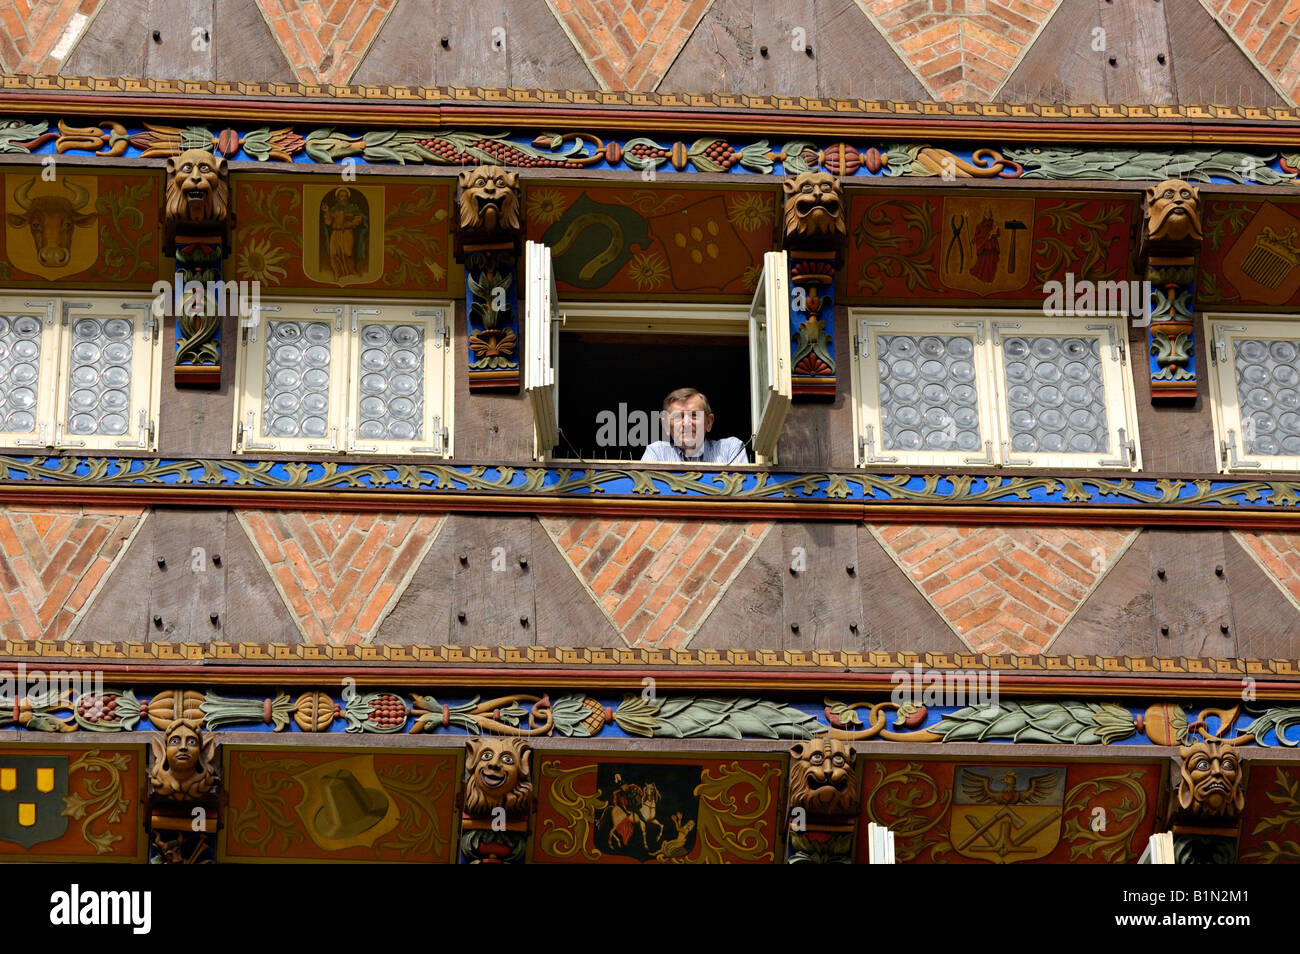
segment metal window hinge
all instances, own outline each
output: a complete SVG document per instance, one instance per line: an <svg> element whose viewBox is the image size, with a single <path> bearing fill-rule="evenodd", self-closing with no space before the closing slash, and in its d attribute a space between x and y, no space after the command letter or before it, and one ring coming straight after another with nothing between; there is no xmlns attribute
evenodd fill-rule
<svg viewBox="0 0 1300 954"><path fill-rule="evenodd" d="M435 331L434 348L441 348L445 345L449 350L450 346L450 329L448 324L444 319L444 309L434 309L432 310L416 310L412 311L413 316L422 318L433 317L435 321Z"/></svg>
<svg viewBox="0 0 1300 954"><path fill-rule="evenodd" d="M318 314L333 313L335 316L335 331L343 331L343 305L331 307L325 306L315 307L313 312Z"/></svg>
<svg viewBox="0 0 1300 954"><path fill-rule="evenodd" d="M877 321L859 320L859 327L860 334L855 337L855 347L860 357L865 358L869 356L869 331L865 330L871 327L889 327L892 322L884 321Z"/></svg>
<svg viewBox="0 0 1300 954"><path fill-rule="evenodd" d="M985 342L985 336L984 332L985 326L985 322L973 321L968 322L958 321L954 321L953 326L959 328L972 328L976 330L977 345L983 345ZM992 463L990 450L990 463Z"/></svg>
<svg viewBox="0 0 1300 954"><path fill-rule="evenodd" d="M993 456L993 442L987 439L984 443L985 452L984 457L964 458L962 463L969 464L981 464L993 466L996 463Z"/></svg>
<svg viewBox="0 0 1300 954"><path fill-rule="evenodd" d="M347 439L347 447L350 452L378 452L378 447L373 445L369 446L356 444L356 424L351 420L346 418L345 423Z"/></svg>
<svg viewBox="0 0 1300 954"><path fill-rule="evenodd" d="M1241 331L1243 332L1247 330L1244 326L1231 326L1219 324L1215 326L1215 347L1212 353L1212 357L1215 363L1226 363L1228 359L1227 349L1227 345L1224 334L1227 331Z"/></svg>
<svg viewBox="0 0 1300 954"><path fill-rule="evenodd" d="M65 440L62 435L63 423L60 421L56 421L55 430L55 437L53 446L58 447L86 447L86 441L77 441Z"/></svg>
<svg viewBox="0 0 1300 954"><path fill-rule="evenodd" d="M1006 466L1028 466L1032 465L1032 461L1028 459L1018 459L1011 457L1009 447L1009 442L1001 441L1001 463Z"/></svg>
<svg viewBox="0 0 1300 954"><path fill-rule="evenodd" d="M319 450L331 452L338 452L338 426L331 426L329 429L331 436L330 443L326 445L324 444L307 444L308 450Z"/></svg>
<svg viewBox="0 0 1300 954"><path fill-rule="evenodd" d="M868 424L866 438L859 438L859 455L863 463L896 463L899 459L895 456L875 456L874 428Z"/></svg>
<svg viewBox="0 0 1300 954"><path fill-rule="evenodd" d="M1109 343L1113 350L1115 358L1122 363L1126 362L1126 352L1124 342L1120 340L1116 334L1114 324L1094 324L1085 326L1085 330L1096 331L1106 331L1108 334Z"/></svg>
<svg viewBox="0 0 1300 954"><path fill-rule="evenodd" d="M69 323L69 310L74 308L81 309L81 308L88 309L92 307L92 302L64 302L62 308L61 326L67 326Z"/></svg>
<svg viewBox="0 0 1300 954"><path fill-rule="evenodd" d="M49 427L48 422L42 422L38 428L38 436L36 440L32 440L16 439L13 443L18 446L32 446L49 447L53 446L51 442L46 439L47 432Z"/></svg>
<svg viewBox="0 0 1300 954"><path fill-rule="evenodd" d="M244 450L274 450L278 447L276 442L256 443L251 439L256 435L256 413L249 410L247 414L248 420L247 426L240 424L238 439Z"/></svg>
<svg viewBox="0 0 1300 954"><path fill-rule="evenodd" d="M142 340L150 342L158 332L158 321L154 316L155 302L143 303L133 303L125 302L120 303L120 307L125 310L141 309L144 313L142 317ZM129 446L135 446L133 441Z"/></svg>
<svg viewBox="0 0 1300 954"><path fill-rule="evenodd" d="M1135 440L1126 438L1126 428L1118 428L1118 444L1122 456L1118 459L1103 459L1098 461L1098 465L1104 467L1136 467L1136 453Z"/></svg>
<svg viewBox="0 0 1300 954"><path fill-rule="evenodd" d="M44 307L46 312L46 326L52 326L54 322L54 308L55 302L52 300L23 300L24 307Z"/></svg>
<svg viewBox="0 0 1300 954"><path fill-rule="evenodd" d="M142 409L139 413L140 438L136 441L118 441L113 445L117 447L146 449L152 444L154 428L154 423L147 418L147 411Z"/></svg>
<svg viewBox="0 0 1300 954"><path fill-rule="evenodd" d="M257 328L261 321L261 311L272 311L277 312L281 310L281 306L265 305L251 305L246 314L241 314L241 322L244 338L244 344L255 342Z"/></svg>
<svg viewBox="0 0 1300 954"><path fill-rule="evenodd" d="M1237 458L1236 431L1230 428L1227 432L1227 441L1220 442L1223 463L1230 469L1257 468L1261 467L1261 462ZM1243 454L1245 449L1243 445Z"/></svg>
<svg viewBox="0 0 1300 954"><path fill-rule="evenodd" d="M356 333L359 327L358 318L359 315L378 315L382 313L380 309L366 309L353 307L351 310L351 332Z"/></svg>
<svg viewBox="0 0 1300 954"><path fill-rule="evenodd" d="M447 444L449 436L447 428L441 426L440 415L433 415L432 420L432 434L435 443L431 446L415 446L410 449L414 453L424 453L441 454L445 453L444 448Z"/></svg>
<svg viewBox="0 0 1300 954"><path fill-rule="evenodd" d="M1021 327L1021 322L992 322L992 331L993 343L995 347L1001 347L1001 338L1000 331L1004 328L1013 328L1017 329Z"/></svg>

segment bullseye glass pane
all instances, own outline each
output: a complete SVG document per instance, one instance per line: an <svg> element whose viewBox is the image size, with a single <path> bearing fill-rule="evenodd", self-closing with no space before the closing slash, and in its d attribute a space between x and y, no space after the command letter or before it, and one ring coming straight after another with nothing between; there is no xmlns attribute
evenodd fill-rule
<svg viewBox="0 0 1300 954"><path fill-rule="evenodd" d="M358 439L417 440L423 438L424 382L424 330L422 326L371 324L361 328L362 352L359 402L356 411Z"/></svg>
<svg viewBox="0 0 1300 954"><path fill-rule="evenodd" d="M1059 337L1036 336L1003 338L1004 380L1012 451L1026 453L1104 453L1109 451L1110 443L1099 339L1092 337Z"/></svg>
<svg viewBox="0 0 1300 954"><path fill-rule="evenodd" d="M880 390L881 438L883 449L909 451L957 451L978 452L984 447L980 429L973 343L970 338L959 336L890 335L878 337Z"/></svg>
<svg viewBox="0 0 1300 954"><path fill-rule="evenodd" d="M262 436L282 438L324 437L327 429L325 421L328 417L332 338L329 322L295 321L272 321L266 343L266 364L264 376L264 401L261 428Z"/></svg>
<svg viewBox="0 0 1300 954"><path fill-rule="evenodd" d="M127 433L131 416L132 357L136 341L134 321L123 318L104 318L84 317L74 321L68 369L71 386L66 407L68 432L73 435L121 436Z"/></svg>
<svg viewBox="0 0 1300 954"><path fill-rule="evenodd" d="M11 433L33 433L36 428L35 404L40 370L41 323L38 317L27 315L0 315L0 431Z"/></svg>
<svg viewBox="0 0 1300 954"><path fill-rule="evenodd" d="M1293 340L1259 339L1237 339L1234 344L1234 364L1242 427L1242 438L1246 454L1300 456L1300 361L1300 344Z"/></svg>

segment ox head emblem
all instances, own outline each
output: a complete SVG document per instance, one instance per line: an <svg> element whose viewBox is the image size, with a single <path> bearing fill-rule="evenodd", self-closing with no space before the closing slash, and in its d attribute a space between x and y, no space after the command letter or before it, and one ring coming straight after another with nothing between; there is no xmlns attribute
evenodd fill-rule
<svg viewBox="0 0 1300 954"><path fill-rule="evenodd" d="M74 229L92 224L97 218L97 212L83 210L89 199L89 192L84 188L62 179L62 186L68 195L44 195L32 197L30 193L37 180L34 176L15 190L14 200L22 213L9 212L6 217L9 225L19 229L26 228L30 229L39 263L47 268L61 268L69 264Z"/></svg>

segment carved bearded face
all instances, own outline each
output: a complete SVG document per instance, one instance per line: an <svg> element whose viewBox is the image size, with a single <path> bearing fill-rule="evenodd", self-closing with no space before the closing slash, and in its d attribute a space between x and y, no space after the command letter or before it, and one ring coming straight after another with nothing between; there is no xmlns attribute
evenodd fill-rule
<svg viewBox="0 0 1300 954"><path fill-rule="evenodd" d="M498 235L505 237L520 230L518 173L509 172L499 166L484 166L460 174L459 226L462 231L485 236Z"/></svg>
<svg viewBox="0 0 1300 954"><path fill-rule="evenodd" d="M855 785L854 768L855 751L848 745L837 739L821 738L797 744L791 748L790 802L792 807L800 807L815 815L845 815L855 813L860 795Z"/></svg>
<svg viewBox="0 0 1300 954"><path fill-rule="evenodd" d="M785 197L784 214L785 243L787 247L832 246L844 243L847 233L842 187L838 178L826 172L808 172L784 181L783 189Z"/></svg>
<svg viewBox="0 0 1300 954"><path fill-rule="evenodd" d="M1210 741L1179 748L1182 764L1178 796L1180 808L1199 819L1231 819L1244 809L1245 797L1241 787L1242 777L1239 756L1233 747L1223 743Z"/></svg>
<svg viewBox="0 0 1300 954"><path fill-rule="evenodd" d="M1148 239L1153 242L1199 242L1202 238L1199 196L1197 187L1181 180L1166 180L1146 191Z"/></svg>
<svg viewBox="0 0 1300 954"><path fill-rule="evenodd" d="M487 738L471 739L467 744L465 810L472 815L488 815L496 808L502 807L511 812L526 804L531 795L531 750L526 741L519 738Z"/></svg>
<svg viewBox="0 0 1300 954"><path fill-rule="evenodd" d="M170 225L214 226L225 222L228 216L229 203L228 198L227 161L205 150L193 149L167 159L166 213Z"/></svg>

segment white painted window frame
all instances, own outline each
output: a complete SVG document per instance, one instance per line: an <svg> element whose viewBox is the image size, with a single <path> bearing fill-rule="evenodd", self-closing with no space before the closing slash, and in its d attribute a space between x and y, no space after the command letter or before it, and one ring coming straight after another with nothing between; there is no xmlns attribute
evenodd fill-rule
<svg viewBox="0 0 1300 954"><path fill-rule="evenodd" d="M1234 353L1236 340L1262 338L1294 341L1300 348L1300 327L1294 316L1235 313L1214 313L1205 315L1206 343L1202 349L1208 373L1210 401L1214 428L1216 455L1219 473L1251 473L1300 471L1300 455L1266 455L1246 453L1240 402L1236 384Z"/></svg>

